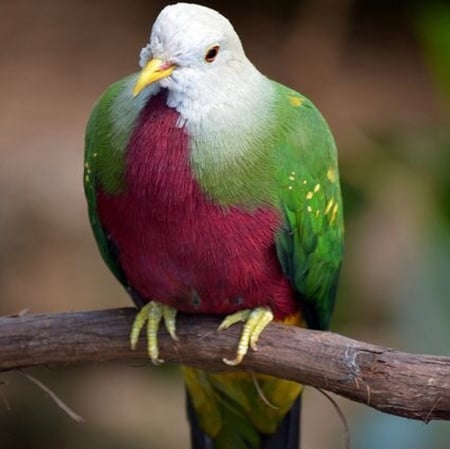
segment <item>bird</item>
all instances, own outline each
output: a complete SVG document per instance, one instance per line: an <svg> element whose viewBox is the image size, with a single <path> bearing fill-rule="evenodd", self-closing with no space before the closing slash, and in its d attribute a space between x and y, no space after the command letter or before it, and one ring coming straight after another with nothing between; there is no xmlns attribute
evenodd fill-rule
<svg viewBox="0 0 450 449"><path fill-rule="evenodd" d="M131 346L135 349L142 329L146 328L148 354L153 363L159 364L158 331L162 325L176 341L176 313L220 315L220 332L241 321L243 326L233 359L222 357L224 364L239 367L235 370L211 373L199 368L183 367L192 449L295 449L299 447L301 385L291 381L238 369L249 350L256 350L259 336L272 321L315 329L328 330L333 310L343 253L343 211L335 140L325 119L309 98L265 76L248 60L240 39L229 20L213 9L196 4L178 3L163 7L151 28L150 39L139 55L140 70L110 85L95 104L87 125L85 142L84 185L90 223L103 260L139 308L130 333Z"/></svg>

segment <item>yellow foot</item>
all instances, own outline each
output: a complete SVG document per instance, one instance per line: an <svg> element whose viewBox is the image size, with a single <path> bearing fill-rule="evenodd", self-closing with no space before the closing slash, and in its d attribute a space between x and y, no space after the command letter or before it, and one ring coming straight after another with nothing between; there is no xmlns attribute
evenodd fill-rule
<svg viewBox="0 0 450 449"><path fill-rule="evenodd" d="M219 326L218 330L224 330L228 328L232 325L241 321L245 322L239 342L235 359L231 360L224 358L223 362L228 365L234 366L240 364L247 353L249 345L255 351L258 349L256 344L260 335L265 328L273 319L273 313L269 308L263 307L258 307L254 309L246 309L233 314L226 317Z"/></svg>
<svg viewBox="0 0 450 449"><path fill-rule="evenodd" d="M178 340L176 333L176 323L175 321L177 310L174 308L155 301L151 301L143 307L137 314L132 327L130 337L131 348L135 350L139 337L140 333L146 322L147 324L147 335L148 353L151 360L155 366L165 361L159 358L159 352L157 335L161 319L163 319L167 330L174 340Z"/></svg>

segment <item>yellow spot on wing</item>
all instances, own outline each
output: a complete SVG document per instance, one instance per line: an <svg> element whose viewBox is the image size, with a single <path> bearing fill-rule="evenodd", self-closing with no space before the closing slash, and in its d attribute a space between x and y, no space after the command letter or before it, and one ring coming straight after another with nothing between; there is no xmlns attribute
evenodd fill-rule
<svg viewBox="0 0 450 449"><path fill-rule="evenodd" d="M316 184L314 188L314 193L317 193L320 189L320 184Z"/></svg>
<svg viewBox="0 0 450 449"><path fill-rule="evenodd" d="M329 168L327 172L327 177L330 182L334 183L336 180L336 173L334 169L333 168Z"/></svg>
<svg viewBox="0 0 450 449"><path fill-rule="evenodd" d="M312 212L312 210L311 206L307 206L307 210L308 212Z"/></svg>
<svg viewBox="0 0 450 449"><path fill-rule="evenodd" d="M330 199L325 209L324 214L324 215L328 214L328 213L331 209L333 205L334 201L334 199Z"/></svg>
<svg viewBox="0 0 450 449"><path fill-rule="evenodd" d="M312 198L314 194L313 193L312 191L308 192L306 195L306 199L308 199L308 200Z"/></svg>
<svg viewBox="0 0 450 449"><path fill-rule="evenodd" d="M292 181L296 180L295 179L295 177L293 176L289 176L288 179Z"/></svg>
<svg viewBox="0 0 450 449"><path fill-rule="evenodd" d="M331 225L334 221L336 217L338 209L338 203L336 203L333 209L332 214L330 219L330 223Z"/></svg>
<svg viewBox="0 0 450 449"><path fill-rule="evenodd" d="M294 96L295 95L291 95L287 98L289 98L289 101L292 106L297 107L301 106L304 100L300 97Z"/></svg>

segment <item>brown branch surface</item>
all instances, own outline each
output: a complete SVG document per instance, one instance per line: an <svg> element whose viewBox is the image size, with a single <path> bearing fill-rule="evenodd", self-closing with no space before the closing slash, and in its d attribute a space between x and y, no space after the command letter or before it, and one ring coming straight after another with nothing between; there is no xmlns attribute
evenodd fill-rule
<svg viewBox="0 0 450 449"><path fill-rule="evenodd" d="M314 331L276 324L271 324L263 333L260 339L257 352L250 351L240 368L282 377L327 390L388 413L428 422L433 419L450 419L450 358L426 355L414 355L354 340L334 333ZM144 337L136 351L130 351L128 336L135 313L134 308L86 312L0 317L0 371L39 365L58 365L62 366L90 362L101 362L117 360L147 360ZM174 342L162 329L159 336L161 356L168 362L181 363L212 370L231 370L221 362L223 357L231 357L234 352L241 327L237 325L225 331L217 332L218 317L180 315L177 319L177 333L180 341Z"/></svg>

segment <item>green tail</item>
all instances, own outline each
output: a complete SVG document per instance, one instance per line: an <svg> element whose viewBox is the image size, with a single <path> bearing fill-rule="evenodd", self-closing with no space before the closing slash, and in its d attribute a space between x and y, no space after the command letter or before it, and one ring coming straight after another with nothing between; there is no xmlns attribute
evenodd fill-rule
<svg viewBox="0 0 450 449"><path fill-rule="evenodd" d="M299 449L300 410L300 393L303 387L293 382L264 375L257 375L249 373L210 373L192 368L183 367L183 372L187 387L187 412L191 427L191 449Z"/></svg>

